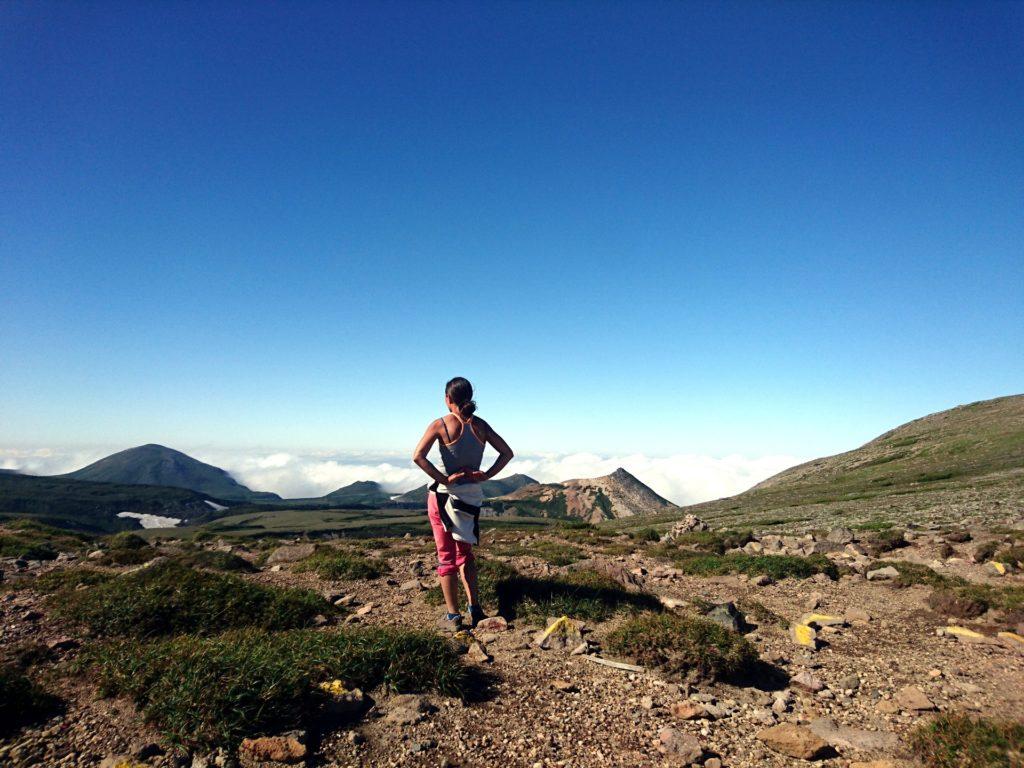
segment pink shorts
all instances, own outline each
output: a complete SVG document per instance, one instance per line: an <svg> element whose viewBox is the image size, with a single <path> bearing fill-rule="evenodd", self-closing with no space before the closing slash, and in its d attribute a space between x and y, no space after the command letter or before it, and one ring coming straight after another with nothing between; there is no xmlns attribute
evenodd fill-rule
<svg viewBox="0 0 1024 768"><path fill-rule="evenodd" d="M465 563L473 561L474 557L471 544L456 540L444 527L441 521L438 508L437 495L432 492L428 492L428 516L431 526L438 556L438 564L437 571L439 575L444 576L457 572Z"/></svg>

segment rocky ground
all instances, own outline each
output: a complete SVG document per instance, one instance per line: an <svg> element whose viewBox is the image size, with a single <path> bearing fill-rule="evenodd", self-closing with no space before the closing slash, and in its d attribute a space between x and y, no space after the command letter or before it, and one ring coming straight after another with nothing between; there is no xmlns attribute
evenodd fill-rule
<svg viewBox="0 0 1024 768"><path fill-rule="evenodd" d="M909 729L938 712L963 712L1001 719L1024 719L1024 643L1018 617L995 611L954 624L975 630L981 637L947 633L950 620L928 609L929 586L900 587L872 573L875 557L840 534L770 539L746 545L748 551L822 553L845 567L840 578L770 579L732 575L691 576L624 536L611 543L573 541L589 559L559 568L530 555L513 562L522 573L543 576L587 566L606 569L632 588L656 594L671 611L732 602L746 615L745 633L764 661L760 674L745 684L699 683L667 679L655 670L632 671L603 665L591 657L630 663L601 652L602 643L622 618L583 629L592 653L574 655L569 648L544 650L534 643L542 624L522 622L475 631L480 644L466 659L481 668L489 682L474 701L369 692L374 704L358 722L309 742L307 763L318 766L637 766L641 765L780 766L802 763L800 755L832 766L912 764L904 742ZM27 588L0 594L0 656L31 642L48 660L38 665L40 680L67 703L64 714L0 741L0 765L113 766L112 756L134 755L131 765L238 766L235 750L191 755L165 748L128 701L106 698L72 665L85 636L51 616L42 596ZM430 541L407 537L374 554L389 559L391 576L367 581L326 581L273 558L246 578L265 583L307 587L344 599L358 623L435 628L441 610L427 601L424 587L432 585ZM975 529L972 542L952 542L940 531L918 531L907 546L879 558L912 562L983 585L1024 585L1024 575L972 561L972 552L992 533ZM517 542L524 551L556 534L491 533L484 535L481 557ZM64 558L18 570L7 560L8 584L53 569L75 567L76 561ZM818 635L814 650L795 643L791 626L802 621ZM235 546L235 551L255 560L257 552ZM276 765L295 764L284 752Z"/></svg>

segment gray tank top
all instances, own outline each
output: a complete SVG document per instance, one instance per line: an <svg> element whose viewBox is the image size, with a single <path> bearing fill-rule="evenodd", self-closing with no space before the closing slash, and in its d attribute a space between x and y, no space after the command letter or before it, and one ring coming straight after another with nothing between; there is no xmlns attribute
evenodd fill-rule
<svg viewBox="0 0 1024 768"><path fill-rule="evenodd" d="M456 441L447 443L439 440L439 450L446 473L450 475L463 470L480 470L485 446L472 430L471 421L462 423L462 433ZM442 417L442 422L447 436L447 425Z"/></svg>

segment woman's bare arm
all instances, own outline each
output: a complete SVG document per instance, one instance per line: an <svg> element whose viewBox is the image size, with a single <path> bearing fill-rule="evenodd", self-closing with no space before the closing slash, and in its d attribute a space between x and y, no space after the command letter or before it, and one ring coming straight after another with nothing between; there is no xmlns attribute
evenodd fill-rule
<svg viewBox="0 0 1024 768"><path fill-rule="evenodd" d="M478 473L484 476L479 481L492 479L511 461L514 456L513 451L504 439L494 431L492 427L481 419L480 420L484 425L486 436L486 442L490 444L499 454L493 465L485 473Z"/></svg>
<svg viewBox="0 0 1024 768"><path fill-rule="evenodd" d="M414 451L413 460L429 477L442 484L447 485L458 481L464 473L457 473L449 477L442 473L428 458L429 452L435 440L439 439L438 421L436 420L429 425Z"/></svg>

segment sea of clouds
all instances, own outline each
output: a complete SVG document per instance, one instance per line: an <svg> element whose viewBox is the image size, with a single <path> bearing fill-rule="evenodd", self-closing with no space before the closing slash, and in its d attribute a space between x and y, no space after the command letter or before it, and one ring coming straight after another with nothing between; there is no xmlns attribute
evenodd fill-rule
<svg viewBox="0 0 1024 768"><path fill-rule="evenodd" d="M524 473L544 483L606 475L621 466L670 501L684 505L733 495L801 461L797 456L774 455L751 458L737 454L720 457L692 454L649 456L642 454L604 456L591 453L541 454L517 456L502 474ZM250 451L207 448L183 449L190 456L227 470L236 480L254 490L275 492L286 498L317 497L358 480L375 480L387 490L399 493L423 485L427 478L406 453L312 452ZM0 469L14 469L27 474L60 474L80 468L124 447L65 448L0 448Z"/></svg>

